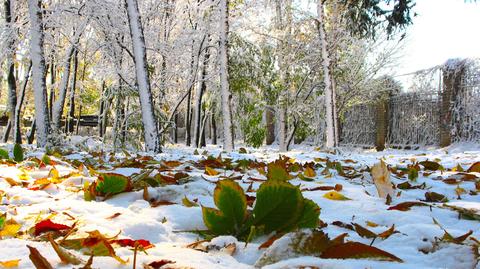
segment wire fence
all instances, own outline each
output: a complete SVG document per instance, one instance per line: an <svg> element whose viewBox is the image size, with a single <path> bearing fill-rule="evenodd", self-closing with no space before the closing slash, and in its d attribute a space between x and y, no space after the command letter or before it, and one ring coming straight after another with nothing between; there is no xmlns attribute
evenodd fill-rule
<svg viewBox="0 0 480 269"><path fill-rule="evenodd" d="M404 148L434 145L443 146L453 142L471 141L476 142L480 141L480 59L469 59L465 60L449 60L446 64L411 74L401 78L402 88L398 93L392 89L381 89L390 93L387 98L363 103L351 107L344 113L340 140L342 145L367 147L378 146L379 138L384 132L386 146ZM379 123L378 113L386 113L386 124ZM379 105L386 104L386 108L384 112L378 109ZM384 127L387 130L379 130Z"/></svg>

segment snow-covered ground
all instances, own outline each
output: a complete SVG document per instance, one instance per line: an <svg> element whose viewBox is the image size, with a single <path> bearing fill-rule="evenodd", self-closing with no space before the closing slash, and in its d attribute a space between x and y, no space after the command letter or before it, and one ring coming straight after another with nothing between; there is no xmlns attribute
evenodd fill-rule
<svg viewBox="0 0 480 269"><path fill-rule="evenodd" d="M139 157L132 153L111 154L107 151L101 152L101 146L91 141L84 141L81 146L70 146L74 150L61 157L50 157L56 164L37 167L31 161L0 165L0 216L6 212L7 223L11 218L20 225L20 231L12 236L5 232L0 239L0 263L20 258L18 268L35 268L30 259L28 245L36 248L54 268L73 268L62 262L52 246L42 235L37 236L31 231L37 222L50 218L54 223L75 226L68 239L86 237L88 232L97 230L107 237L138 239L148 240L154 246L136 254L136 267L140 268L155 261L166 264L162 267L152 264L152 268L254 268L263 255L285 254L271 259L278 261L264 268L478 268L478 242L474 238L480 238L479 220L460 218L459 212L447 206L467 209L475 217L480 215L480 197L477 193L480 173L469 173L474 180L460 180L454 184L442 180L459 173L454 167L466 170L474 163L480 161L480 147L473 144L456 145L449 148L410 151L392 150L377 152L354 149L340 149L335 155L309 147L298 147L285 154L300 163L313 162L325 166L327 159L340 162L346 173L358 175L350 179L334 169L317 168L314 182L302 180L297 177L289 182L301 187L304 197L315 201L321 208L320 220L327 225L322 230L332 238L344 233L349 233L345 240L371 244L373 239L361 237L356 231L335 224L358 224L375 233L381 233L393 225L396 232L384 240L377 238L371 245L399 257L404 262L393 262L368 259L323 259L318 257L286 254L280 250L287 247L280 238L267 249L258 249L270 236L261 236L246 244L230 236L221 236L194 247L188 245L203 239L199 234L190 231L205 230L201 207L191 204L215 207L212 197L216 179L224 175L243 176L235 180L252 196L264 177L255 169L247 169L245 173L216 169L221 173L216 176L206 175L203 168L196 168L197 163L208 156L218 156L222 150L212 146L199 150L178 145L167 146L162 154L153 156L155 161ZM100 172L113 172L131 176L152 167L152 173L173 174L183 172L189 175L183 182L157 187L148 187L148 200L169 201L154 207L145 199L144 190L121 193L105 200L84 201L84 182L94 182L97 178L94 171L83 168L75 169L81 162ZM391 179L395 185L408 181L411 186L423 186L418 188L396 189L390 206L379 196L367 169L382 159L391 167L406 167L414 162L428 160L440 163L446 170L428 171L421 169L415 182L392 172ZM110 256L94 256L92 268L132 268L134 257L132 247L124 247L113 244L116 255L128 263L123 264ZM222 158L232 158L234 163L242 159L254 159L265 162L273 161L279 157L279 152L274 148L247 149L248 153L222 153ZM430 206L414 206L408 211L386 209L403 202L426 200L425 192L434 192L445 195L449 202L425 202ZM323 196L330 190L320 190L318 186L334 186L341 183L342 188L339 192L351 200L330 200ZM445 233L444 228L453 238L474 231L469 237L459 242L447 242L441 239ZM54 166L60 177L48 184L35 183L35 179L52 179L50 171ZM27 147L26 158L42 158L44 153ZM68 250L86 262L90 255L81 251ZM124 163L126 157L135 162ZM128 167L114 167L122 163ZM12 187L12 180L20 184Z"/></svg>

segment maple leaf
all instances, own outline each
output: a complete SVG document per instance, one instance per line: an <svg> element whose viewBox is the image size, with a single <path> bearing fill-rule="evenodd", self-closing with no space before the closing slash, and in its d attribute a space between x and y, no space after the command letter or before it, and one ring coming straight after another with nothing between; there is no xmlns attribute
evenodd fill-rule
<svg viewBox="0 0 480 269"><path fill-rule="evenodd" d="M54 231L59 231L71 229L73 227L62 224L58 224L53 222L49 219L45 219L47 220L43 220L35 224L34 231L34 235L37 236L45 232Z"/></svg>

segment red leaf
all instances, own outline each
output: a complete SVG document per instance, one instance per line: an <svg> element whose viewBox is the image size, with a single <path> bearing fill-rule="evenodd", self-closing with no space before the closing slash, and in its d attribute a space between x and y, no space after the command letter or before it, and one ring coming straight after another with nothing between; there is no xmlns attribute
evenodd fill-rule
<svg viewBox="0 0 480 269"><path fill-rule="evenodd" d="M49 219L45 219L47 220L40 221L39 223L35 224L35 233L34 231L35 236L37 236L42 233L52 231L59 231L69 229L70 229L73 227L62 224L58 224L53 222Z"/></svg>
<svg viewBox="0 0 480 269"><path fill-rule="evenodd" d="M137 240L127 239L117 239L119 240L114 240L110 241L110 243L114 243L119 245L123 247L133 247L133 249L136 245L143 248L144 249L148 249L154 247L153 243L152 245L148 240L141 239Z"/></svg>
<svg viewBox="0 0 480 269"><path fill-rule="evenodd" d="M149 268L155 269L159 269L165 265L167 264L171 264L175 263L175 261L167 260L162 259L162 260L152 262L148 264Z"/></svg>

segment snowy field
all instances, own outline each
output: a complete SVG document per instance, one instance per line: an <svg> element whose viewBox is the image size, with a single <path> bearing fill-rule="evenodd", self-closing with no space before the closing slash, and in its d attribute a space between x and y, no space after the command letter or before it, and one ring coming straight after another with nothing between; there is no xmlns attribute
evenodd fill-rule
<svg viewBox="0 0 480 269"><path fill-rule="evenodd" d="M38 263L48 262L53 268L334 268L480 268L479 262L480 212L480 164L477 168L473 163L480 162L480 146L468 144L453 145L449 148L411 151L391 150L380 152L346 149L330 153L306 147L296 148L282 155L289 156L291 183L301 189L304 197L313 200L321 209L319 227L331 239L343 234L345 242L359 242L390 253L395 259L379 259L373 255L358 253L347 259L321 258L311 252L292 251L291 240L299 236L300 232L288 233L276 241L270 240L273 234L256 237L247 244L231 236L222 236L205 239L200 231L206 230L200 206L215 207L213 196L216 181L227 175L242 186L252 206L258 188L266 178L261 168L249 166L245 159L268 163L279 157L279 152L273 148L246 149L247 153L222 153L216 146L200 150L177 145L165 147L164 153L153 156L128 152L112 154L90 139L82 141L77 138L75 143L48 157L32 148L25 148L25 160L17 163L2 159L0 169L0 267L35 268L29 255ZM142 187L134 184L128 191L87 201L84 190L89 183L98 181L98 176L107 171L127 176L132 182L146 176L162 181L159 187ZM369 169L381 159L388 165L395 189L390 201L379 197ZM231 157L232 168L243 162L248 165L232 170L214 167ZM31 254L27 245L36 249L46 260ZM86 264L93 250L95 254L91 265ZM312 163L313 171L307 171L305 163ZM146 248L138 247L134 256L135 241ZM3 145L9 152L12 157L12 146ZM218 161L205 162L208 156ZM298 169L293 169L295 163L301 164ZM83 246L71 246L81 241ZM414 204L401 204L404 202L419 202ZM338 250L337 256L345 255Z"/></svg>

